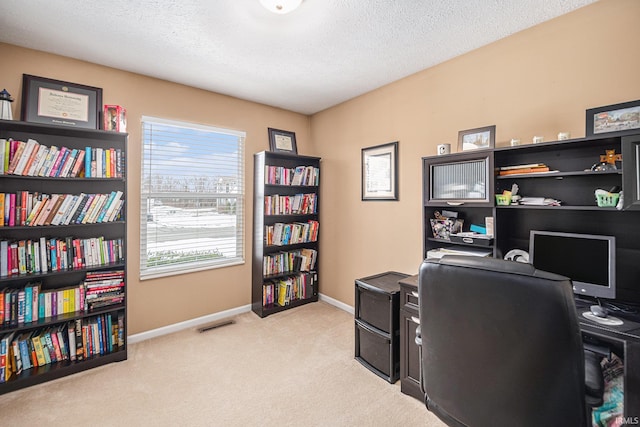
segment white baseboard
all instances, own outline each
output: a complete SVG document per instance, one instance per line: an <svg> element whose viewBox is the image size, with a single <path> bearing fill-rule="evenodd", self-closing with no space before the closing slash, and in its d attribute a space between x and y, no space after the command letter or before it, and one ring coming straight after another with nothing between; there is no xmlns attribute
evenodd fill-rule
<svg viewBox="0 0 640 427"><path fill-rule="evenodd" d="M326 302L329 304L334 306L345 311L346 311L351 314L354 315L355 311L354 308L340 301L333 298L327 296L323 294L319 294L319 300Z"/></svg>
<svg viewBox="0 0 640 427"><path fill-rule="evenodd" d="M191 328L197 327L205 324L214 322L243 313L251 311L251 304L239 307L181 322L155 329L128 336L128 343L131 344L153 338ZM354 315L354 308L340 301L322 294L320 294L318 299Z"/></svg>
<svg viewBox="0 0 640 427"><path fill-rule="evenodd" d="M153 338L172 333L191 328L218 321L225 318L251 311L251 304L244 306L207 315L193 319L136 334L128 336L128 343L131 344Z"/></svg>

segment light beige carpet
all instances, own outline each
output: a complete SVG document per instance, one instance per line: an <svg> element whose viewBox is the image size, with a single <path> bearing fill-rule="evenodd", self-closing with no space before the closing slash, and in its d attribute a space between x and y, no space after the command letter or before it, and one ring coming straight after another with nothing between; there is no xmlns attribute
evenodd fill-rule
<svg viewBox="0 0 640 427"><path fill-rule="evenodd" d="M129 360L0 396L0 424L4 426L32 425L61 426L318 426L416 426L439 427L445 426L417 400L401 393L399 382L392 385L369 371L354 359L354 321L351 315L326 303L317 302L261 319L251 312L234 317L234 324L202 333L192 329L129 345Z"/></svg>

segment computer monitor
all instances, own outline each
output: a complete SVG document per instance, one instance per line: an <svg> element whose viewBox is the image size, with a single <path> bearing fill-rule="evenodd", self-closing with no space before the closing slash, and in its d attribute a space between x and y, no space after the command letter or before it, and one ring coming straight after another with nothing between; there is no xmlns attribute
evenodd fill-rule
<svg viewBox="0 0 640 427"><path fill-rule="evenodd" d="M572 279L574 293L597 298L616 299L616 253L615 236L610 236L531 230L529 251L530 261L536 269L556 273Z"/></svg>

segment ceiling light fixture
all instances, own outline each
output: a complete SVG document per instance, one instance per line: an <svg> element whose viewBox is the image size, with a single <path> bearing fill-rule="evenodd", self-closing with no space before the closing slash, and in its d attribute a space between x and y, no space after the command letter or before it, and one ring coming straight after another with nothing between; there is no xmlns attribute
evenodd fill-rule
<svg viewBox="0 0 640 427"><path fill-rule="evenodd" d="M262 5L268 10L274 13L281 14L285 14L289 13L298 8L302 1L303 0L259 0Z"/></svg>

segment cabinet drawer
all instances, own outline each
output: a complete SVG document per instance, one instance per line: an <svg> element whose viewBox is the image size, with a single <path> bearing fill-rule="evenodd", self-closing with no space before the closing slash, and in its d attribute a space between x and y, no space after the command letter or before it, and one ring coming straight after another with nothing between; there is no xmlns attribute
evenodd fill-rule
<svg viewBox="0 0 640 427"><path fill-rule="evenodd" d="M356 320L355 325L355 358L372 372L392 383L396 382L399 376L399 341L395 335L387 335L375 330L365 323Z"/></svg>

